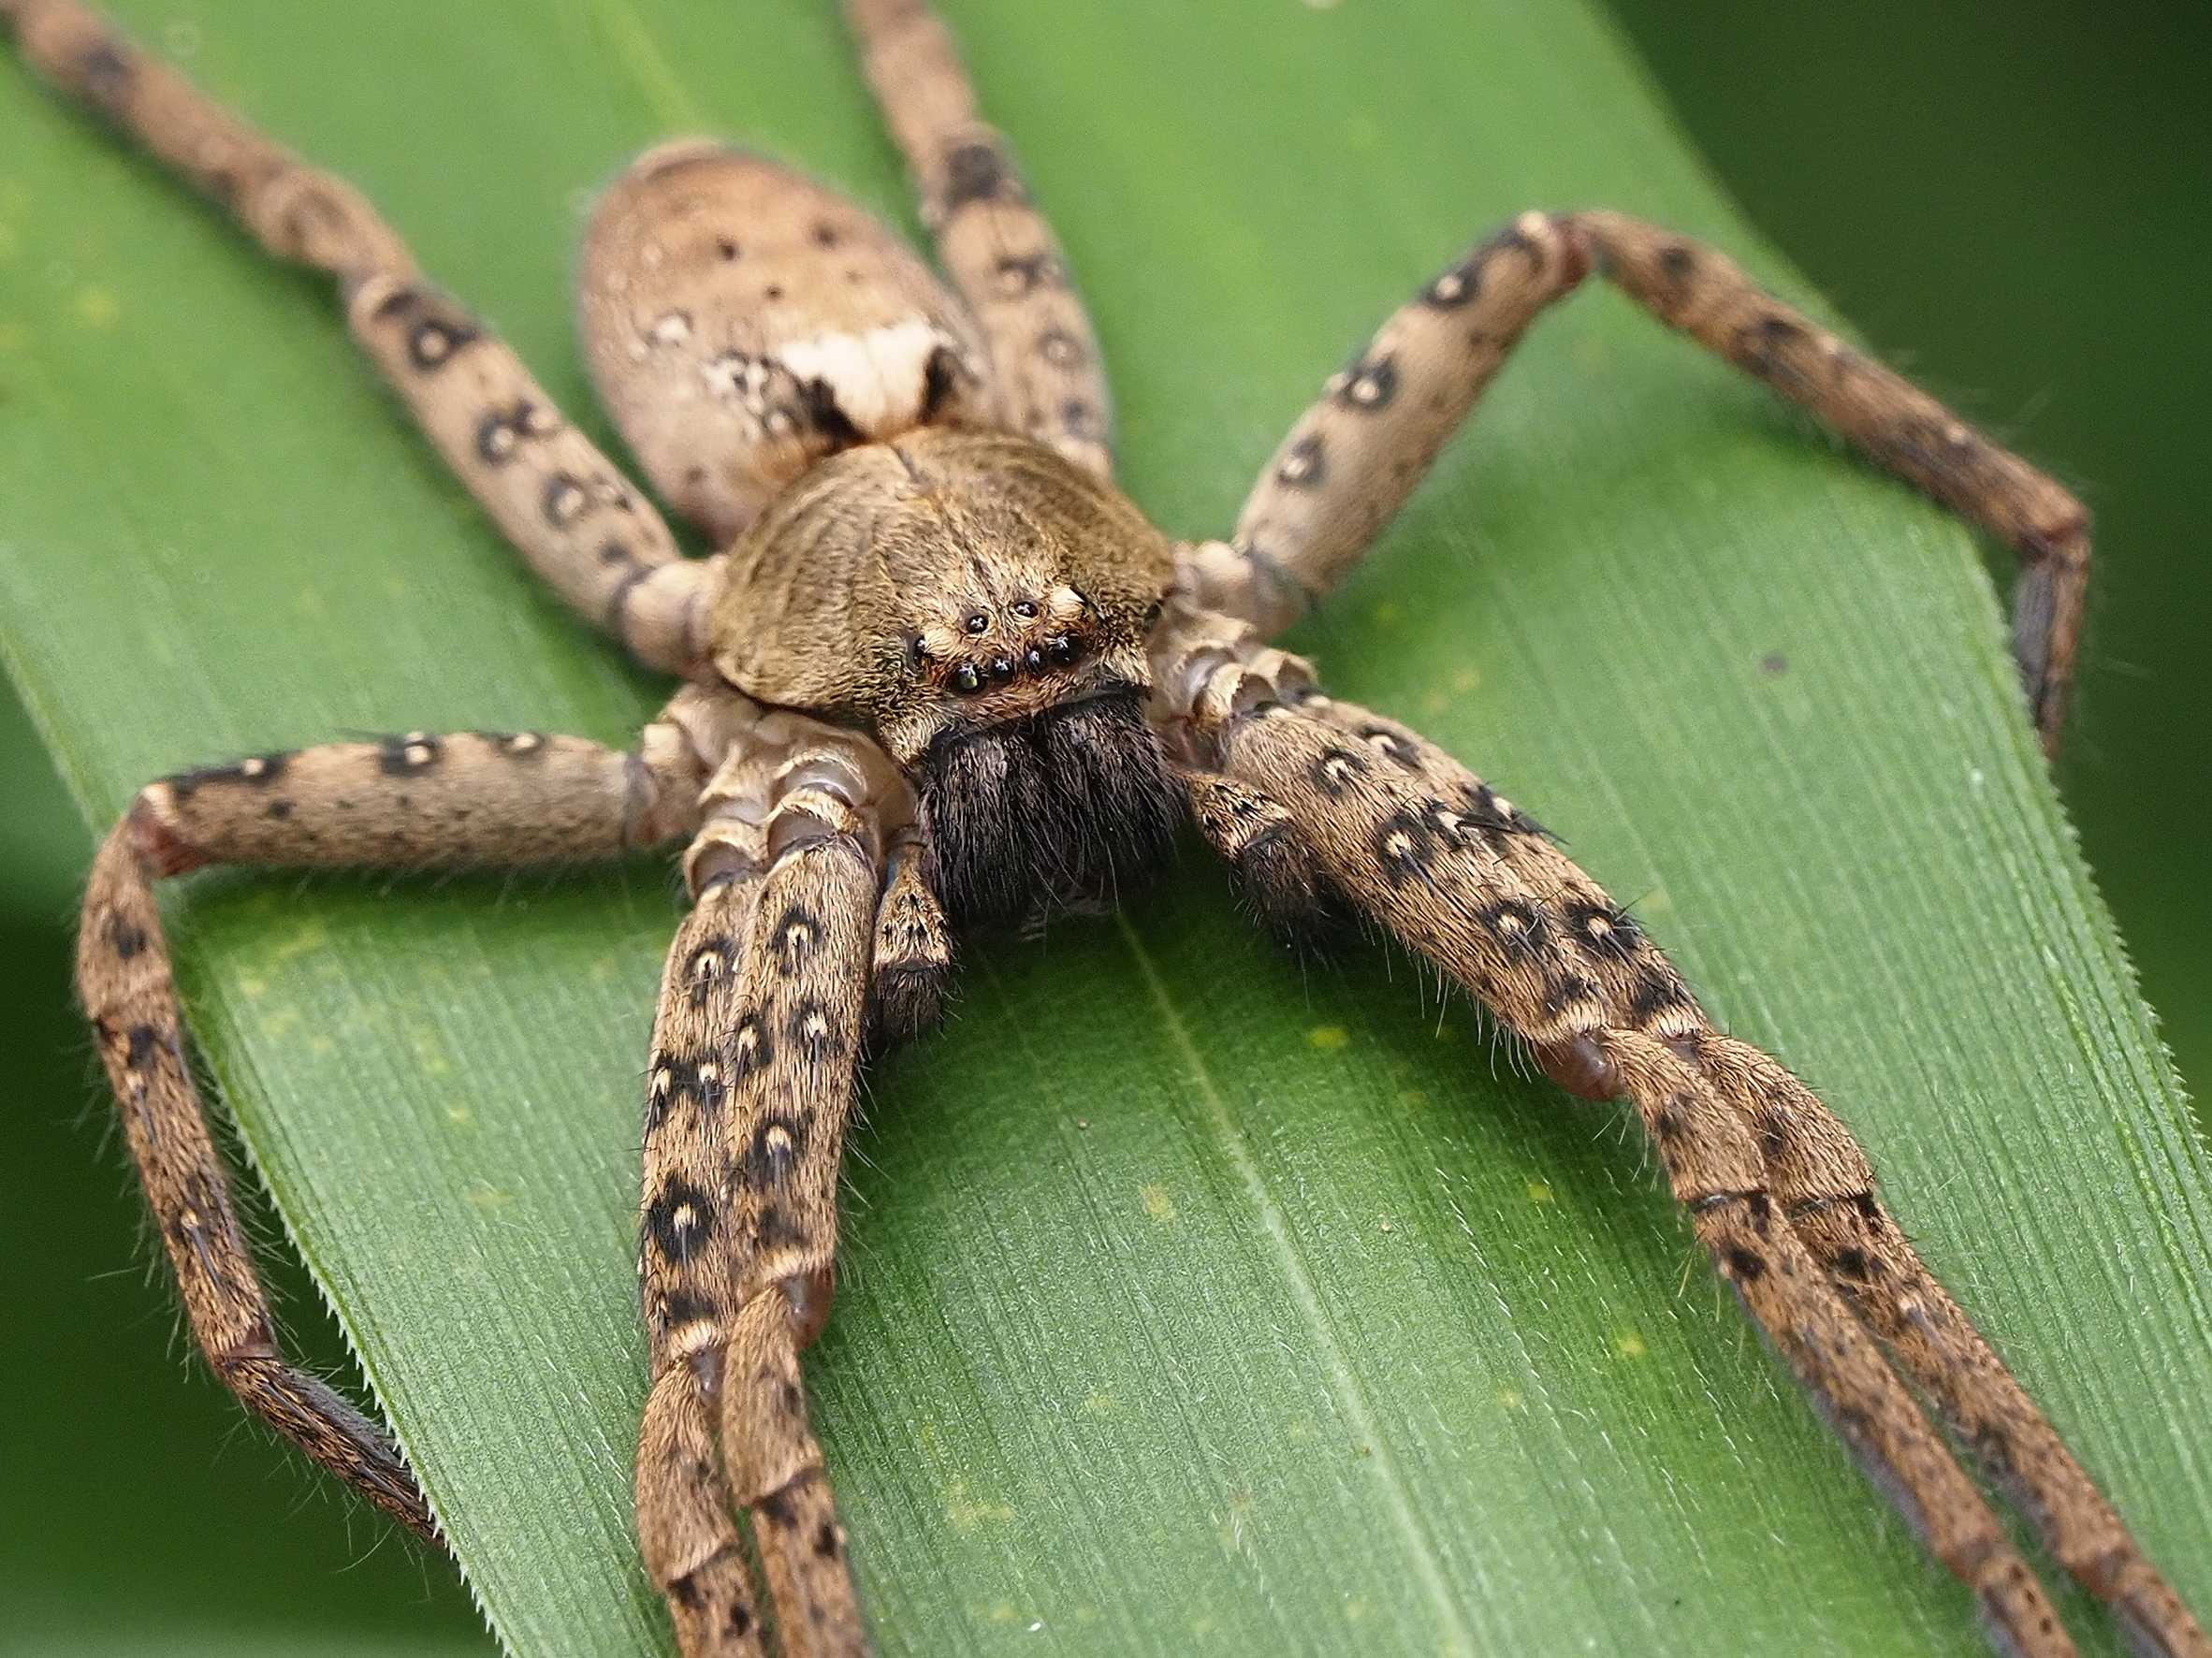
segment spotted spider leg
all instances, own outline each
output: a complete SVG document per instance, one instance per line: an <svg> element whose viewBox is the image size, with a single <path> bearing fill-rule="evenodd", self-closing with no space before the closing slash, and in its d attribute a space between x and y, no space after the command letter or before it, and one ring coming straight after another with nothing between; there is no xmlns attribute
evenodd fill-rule
<svg viewBox="0 0 2212 1658"><path fill-rule="evenodd" d="M0 0L0 22L13 31L28 62L225 209L269 253L336 277L350 331L447 464L529 563L569 604L651 667L682 674L698 661L720 561L685 560L658 514L597 446L568 423L508 347L424 279L403 241L345 181L306 165L200 93L175 69L141 51L76 0Z"/></svg>
<svg viewBox="0 0 2212 1658"><path fill-rule="evenodd" d="M686 860L697 903L670 953L648 1070L639 1271L655 1374L641 1428L636 1486L639 1534L648 1573L667 1599L682 1650L691 1658L759 1652L761 1632L731 1508L747 1507L785 1657L861 1652L866 1645L820 1450L807 1421L798 1356L826 1321L831 1299L841 1136L852 1104L873 982L919 970L911 931L930 932L934 902L898 873L884 880L884 852L911 839L912 797L886 757L866 739L791 714L766 714L701 793L706 821ZM889 966L874 959L886 934L894 945Z"/></svg>
<svg viewBox="0 0 2212 1658"><path fill-rule="evenodd" d="M435 1523L409 1469L379 1429L321 1382L294 1368L283 1355L190 1068L169 957L152 883L211 864L402 867L560 864L616 857L689 833L704 768L680 724L667 719L648 729L638 750L623 754L578 738L526 734L422 734L271 753L165 778L143 790L95 856L82 911L75 977L120 1109L124 1135L181 1291L193 1337L213 1370L246 1407L388 1514L428 1537Z"/></svg>
<svg viewBox="0 0 2212 1658"><path fill-rule="evenodd" d="M1051 226L1028 196L1005 137L984 123L951 34L924 0L846 0L847 18L886 124L907 161L940 261L982 329L1013 428L1103 477L1111 475L1111 401L1096 337Z"/></svg>
<svg viewBox="0 0 2212 1658"><path fill-rule="evenodd" d="M1319 693L1302 662L1259 647L1251 631L1228 618L1173 616L1157 657L1165 730L1201 777L1193 806L1210 840L1233 858L1265 910L1294 911L1302 892L1318 889L1358 907L1470 989L1562 1085L1584 1097L1630 1098L1701 1242L1807 1389L1945 1566L1973 1589L2003 1651L2038 1655L2073 1651L2039 1585L1874 1340L1876 1335L2015 1492L2061 1563L2109 1604L2140 1650L2165 1658L2209 1658L2205 1636L2050 1427L1881 1208L1863 1151L1812 1093L1768 1056L1716 1031L1677 972L1635 923L1515 806L1411 731Z"/></svg>
<svg viewBox="0 0 2212 1658"><path fill-rule="evenodd" d="M2058 483L1973 430L1932 398L1759 289L1719 252L1619 213L1529 213L1463 255L1387 320L1293 427L1244 504L1231 541L1201 544L1186 556L1183 586L1204 606L1236 616L1273 634L1339 581L1410 493L1534 319L1595 270L1654 315L1753 375L1844 437L1868 457L2014 547L2023 566L2014 595L2014 648L2045 750L2058 744L2080 629L2091 548L2087 510Z"/></svg>

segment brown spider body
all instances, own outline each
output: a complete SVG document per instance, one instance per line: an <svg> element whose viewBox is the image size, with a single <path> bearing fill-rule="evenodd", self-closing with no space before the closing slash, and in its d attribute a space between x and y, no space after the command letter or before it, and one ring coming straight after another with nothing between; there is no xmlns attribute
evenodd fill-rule
<svg viewBox="0 0 2212 1658"><path fill-rule="evenodd" d="M915 177L950 292L914 255L846 200L775 164L693 140L650 151L606 194L586 239L579 320L598 389L658 493L720 549L688 560L651 504L557 410L505 345L424 281L403 244L351 188L286 154L68 0L0 0L25 56L223 205L269 251L335 277L352 332L439 452L549 585L644 662L687 680L630 753L536 733L402 736L257 756L150 784L97 855L86 896L77 976L196 1341L241 1401L373 1502L429 1536L436 1525L406 1465L374 1425L282 1358L191 1076L152 881L207 864L406 865L575 861L681 843L692 906L669 952L648 1068L638 1275L652 1361L635 1464L638 1542L688 1655L763 1652L755 1557L785 1653L856 1652L866 1638L798 1364L830 1311L842 1137L866 1047L914 1036L937 1016L959 924L1106 905L1157 860L1186 813L1278 925L1351 909L1448 972L1570 1093L1629 1099L1694 1229L1757 1326L1981 1609L2001 1651L2054 1658L2074 1651L2037 1580L1920 1400L2014 1498L2053 1554L2158 1658L2212 1658L2212 1645L2066 1447L1881 1206L1866 1157L1837 1118L1778 1062L1719 1031L1652 940L1514 804L1408 729L1323 694L1307 664L1265 644L1349 569L1535 317L1594 271L2019 550L2016 646L2045 743L2056 738L2089 557L2085 515L2065 491L1693 243L1615 213L1526 214L1446 268L1332 379L1255 485L1230 542L1170 543L1113 487L1099 351L1057 248L936 20L917 0L849 0L868 76Z"/></svg>

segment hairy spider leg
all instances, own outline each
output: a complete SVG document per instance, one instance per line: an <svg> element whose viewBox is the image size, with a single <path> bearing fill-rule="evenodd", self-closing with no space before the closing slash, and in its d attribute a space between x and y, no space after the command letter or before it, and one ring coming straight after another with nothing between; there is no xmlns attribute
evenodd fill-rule
<svg viewBox="0 0 2212 1658"><path fill-rule="evenodd" d="M639 1271L654 1374L635 1468L639 1534L648 1573L667 1600L686 1658L758 1651L759 1625L731 1506L747 1508L785 1655L860 1653L866 1643L822 1460L807 1418L798 1354L824 1326L832 1300L840 1152L866 1032L872 954L884 905L883 856L911 824L911 798L871 744L814 722L772 714L763 724L764 748L735 756L704 790L706 821L686 859L698 901L668 956L648 1074Z"/></svg>
<svg viewBox="0 0 2212 1658"><path fill-rule="evenodd" d="M125 1139L182 1294L193 1337L213 1370L247 1408L371 1502L426 1537L436 1535L430 1510L396 1447L351 1404L287 1361L277 1343L269 1307L239 1224L189 1063L168 952L153 891L155 879L218 863L322 866L510 865L609 858L680 837L691 829L700 769L679 731L656 724L636 752L621 753L578 738L531 734L420 734L268 754L176 775L147 786L98 851L84 897L75 979L118 1102Z"/></svg>
<svg viewBox="0 0 2212 1658"><path fill-rule="evenodd" d="M1292 427L1245 501L1230 543L1205 542L1186 554L1184 584L1206 607L1236 616L1273 634L1341 580L1422 477L1447 437L1460 425L1531 322L1594 269L1652 314L1763 382L1888 470L2012 546L2022 564L2014 597L2014 649L2045 751L2058 746L2081 626L2091 552L2087 510L2054 480L1973 429L1931 397L1754 285L1720 252L1620 213L1526 213L1446 268L1380 327Z"/></svg>
<svg viewBox="0 0 2212 1658"><path fill-rule="evenodd" d="M26 61L218 204L271 255L335 276L351 333L446 463L530 565L572 607L650 667L684 674L698 659L720 564L683 558L661 516L615 465L566 419L509 348L478 320L427 283L403 242L351 184L302 162L202 94L173 68L141 50L76 0L0 0L0 22L14 30Z"/></svg>
<svg viewBox="0 0 2212 1658"><path fill-rule="evenodd" d="M1112 474L1110 394L1095 334L1050 224L1033 203L1005 137L983 122L950 31L922 0L846 0L847 19L886 125L906 160L940 262L981 325L1011 427L1103 478Z"/></svg>
<svg viewBox="0 0 2212 1658"><path fill-rule="evenodd" d="M1182 748L1213 781L1195 797L1201 825L1272 914L1293 911L1304 892L1358 907L1466 986L1563 1087L1588 1098L1629 1098L1702 1244L1827 1417L1943 1563L1973 1590L2004 1651L2055 1655L2074 1650L2033 1576L1874 1339L1932 1399L1990 1471L2005 1482L2060 1563L2106 1603L2141 1651L2163 1658L2212 1658L2212 1645L2049 1425L1880 1206L1865 1153L1812 1093L1769 1056L1717 1031L1681 977L1635 920L1552 843L1527 812L1406 727L1321 694L1300 660L1261 647L1244 623L1183 611L1159 659L1165 717Z"/></svg>

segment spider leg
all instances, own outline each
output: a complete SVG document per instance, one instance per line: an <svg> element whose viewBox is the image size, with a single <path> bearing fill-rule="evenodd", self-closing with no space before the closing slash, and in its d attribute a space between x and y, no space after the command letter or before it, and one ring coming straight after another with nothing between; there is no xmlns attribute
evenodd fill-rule
<svg viewBox="0 0 2212 1658"><path fill-rule="evenodd" d="M951 33L924 0L846 0L847 18L886 124L908 164L942 265L981 325L1015 429L1102 476L1111 476L1111 401L1097 340L1052 228L1029 197L1005 138L983 122Z"/></svg>
<svg viewBox="0 0 2212 1658"><path fill-rule="evenodd" d="M2109 1604L2138 1651L2156 1658L2212 1658L2212 1644L2170 1584L2151 1565L2107 1500L1972 1322L1916 1254L1874 1191L1870 1167L1850 1132L1803 1084L1766 1054L1734 1039L1706 1029L1693 1037L1694 1064L1754 1130L1766 1150L1770 1185L1797 1234L1960 1439L2034 1525L2053 1557L2091 1593Z"/></svg>
<svg viewBox="0 0 2212 1658"><path fill-rule="evenodd" d="M1595 270L1658 318L1754 376L1851 442L1867 457L2012 546L2023 566L2014 595L2014 649L2046 751L2058 743L2081 625L2091 548L2087 510L2058 483L1972 429L1931 397L1756 287L1718 251L1615 212L1529 213L1467 253L1388 319L1293 427L1244 504L1230 543L1203 543L1186 554L1183 585L1201 604L1275 633L1341 579L1411 491L1535 318Z"/></svg>
<svg viewBox="0 0 2212 1658"><path fill-rule="evenodd" d="M95 856L82 912L75 977L121 1112L124 1138L152 1207L196 1342L216 1374L246 1407L381 1508L428 1538L436 1525L408 1467L383 1433L323 1383L291 1366L278 1345L269 1305L240 1226L185 1052L180 1010L153 881L213 862L298 865L512 864L598 858L679 836L689 828L698 778L687 740L673 723L650 727L639 752L625 755L576 738L519 734L410 735L268 755L167 778L144 789Z"/></svg>
<svg viewBox="0 0 2212 1658"><path fill-rule="evenodd" d="M1259 647L1247 629L1225 618L1176 617L1157 661L1164 729L1188 761L1280 809L1303 855L1329 884L1476 994L1561 1085L1584 1097L1630 1098L1695 1229L1759 1325L1943 1564L1973 1589L2005 1651L2041 1654L2072 1651L2042 1589L1873 1338L1878 1335L2016 1491L2060 1561L2107 1601L2145 1651L2169 1658L2206 1658L2203 1633L2034 1407L1874 1203L1865 1156L1828 1113L1774 1061L1715 1032L1678 973L1622 909L1550 842L1522 810L1408 729L1318 693L1302 662Z"/></svg>
<svg viewBox="0 0 2212 1658"><path fill-rule="evenodd" d="M864 1651L866 1644L820 1449L808 1424L798 1356L827 1320L832 1292L840 1153L868 1018L871 964L882 919L922 901L883 878L884 849L908 845L912 799L885 755L864 738L790 715L771 715L702 793L707 818L686 861L698 903L672 948L655 1029L646 1115L640 1272L655 1376L640 1435L636 1492L641 1547L689 1658L759 1651L759 1623L730 1506L748 1508L784 1658Z"/></svg>
<svg viewBox="0 0 2212 1658"><path fill-rule="evenodd" d="M336 277L351 333L450 468L529 563L569 604L650 666L681 674L703 657L706 616L719 583L720 561L685 560L658 513L589 438L570 425L510 349L470 314L426 282L402 240L350 184L297 158L196 89L177 70L140 49L76 0L0 0L0 23L12 31L27 62L212 199L272 255Z"/></svg>

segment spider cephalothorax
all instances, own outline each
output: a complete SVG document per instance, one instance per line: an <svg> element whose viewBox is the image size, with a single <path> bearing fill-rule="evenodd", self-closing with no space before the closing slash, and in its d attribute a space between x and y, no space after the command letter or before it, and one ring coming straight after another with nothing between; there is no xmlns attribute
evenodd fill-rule
<svg viewBox="0 0 2212 1658"><path fill-rule="evenodd" d="M1779 1354L1975 1600L2003 1651L2062 1658L2074 1651L2040 1582L1938 1429L1946 1422L2072 1574L2156 1658L2212 1658L2212 1644L2065 1445L1885 1212L1863 1152L1829 1110L1777 1061L1720 1030L1650 938L1519 808L1416 733L1325 693L1309 666L1264 642L1348 570L1535 317L1594 272L2019 549L2016 647L2045 742L2056 735L2089 558L2086 515L2063 489L1743 277L1720 254L1620 214L1533 212L1469 250L1387 321L1285 440L1225 542L1170 545L1113 486L1098 348L1054 239L975 105L947 35L919 0L848 0L870 80L912 168L952 292L875 220L777 163L694 140L649 152L606 193L587 239L580 298L585 352L603 397L656 489L720 550L687 560L655 509L556 408L503 343L425 283L403 244L354 191L280 151L68 0L0 0L30 60L222 202L270 250L336 276L352 331L441 453L544 577L644 662L687 680L631 752L535 733L422 734L262 755L149 784L96 858L87 892L77 977L197 1342L239 1397L322 1463L426 1536L436 1527L407 1466L378 1428L283 1358L194 1088L153 881L209 863L403 865L576 861L682 844L692 903L668 954L648 1063L638 1267L651 1371L638 1437L635 1497L640 1552L687 1654L757 1658L768 1625L787 1654L853 1653L866 1641L798 1364L831 1304L841 1143L865 1052L931 1023L953 959L950 924L1105 905L1157 858L1186 813L1278 922L1348 908L1450 975L1570 1092L1626 1098L1697 1238Z"/></svg>
<svg viewBox="0 0 2212 1658"><path fill-rule="evenodd" d="M714 665L730 683L763 702L800 707L866 729L905 769L916 791L939 898L955 917L968 922L1101 905L1162 858L1185 807L1143 712L1152 679L1145 644L1174 571L1170 545L1117 491L1048 448L1015 435L926 429L833 454L779 494L733 547L713 618Z"/></svg>

